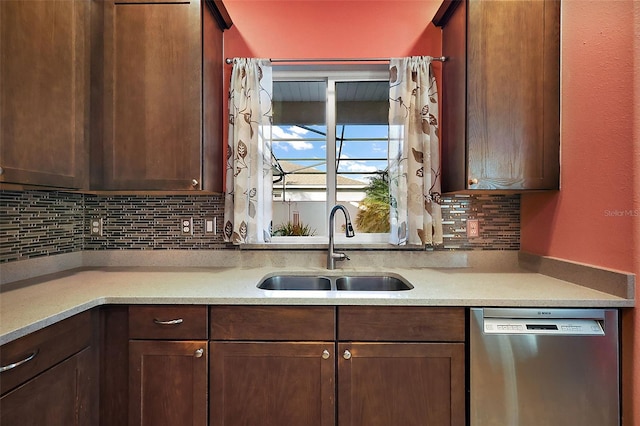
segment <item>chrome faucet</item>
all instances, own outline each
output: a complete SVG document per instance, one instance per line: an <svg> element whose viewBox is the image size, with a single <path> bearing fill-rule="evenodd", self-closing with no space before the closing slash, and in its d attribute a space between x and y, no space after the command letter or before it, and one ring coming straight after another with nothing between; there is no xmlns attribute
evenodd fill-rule
<svg viewBox="0 0 640 426"><path fill-rule="evenodd" d="M335 261L350 260L346 253L334 252L334 218L336 210L340 210L344 213L346 225L345 234L349 239L355 235L349 214L346 208L342 205L338 204L333 207L329 216L329 243L327 261L327 269L331 270L335 269Z"/></svg>

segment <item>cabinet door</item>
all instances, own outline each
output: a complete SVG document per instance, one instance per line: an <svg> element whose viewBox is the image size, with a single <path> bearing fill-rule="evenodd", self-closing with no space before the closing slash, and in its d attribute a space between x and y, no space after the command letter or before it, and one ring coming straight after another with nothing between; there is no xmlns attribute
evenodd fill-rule
<svg viewBox="0 0 640 426"><path fill-rule="evenodd" d="M98 385L96 379L92 374L93 355L90 348L87 348L39 375L0 398L0 425L40 426L45 425L77 425L91 426L98 423L97 415L98 411L96 406L92 406Z"/></svg>
<svg viewBox="0 0 640 426"><path fill-rule="evenodd" d="M131 341L129 345L129 424L154 426L169 425L207 425L207 349L205 341Z"/></svg>
<svg viewBox="0 0 640 426"><path fill-rule="evenodd" d="M443 65L442 100L442 188L444 193L472 190L492 190L515 191L559 188L560 114L560 1L537 1L533 0L502 2L471 0L455 0L443 3L433 23L443 27L442 54L448 58Z"/></svg>
<svg viewBox="0 0 640 426"><path fill-rule="evenodd" d="M466 1L444 3L440 8L448 7L450 12L442 29L442 54L448 59L443 63L441 99L441 107L443 116L441 120L442 182L442 189L444 193L459 191L467 188L466 124L466 115L467 111L466 98ZM443 25L442 20L435 25Z"/></svg>
<svg viewBox="0 0 640 426"><path fill-rule="evenodd" d="M438 425L465 425L465 396L464 343L349 343L345 342L338 345L338 425L343 426L381 426L398 425L409 426Z"/></svg>
<svg viewBox="0 0 640 426"><path fill-rule="evenodd" d="M103 189L126 190L174 190L199 189L201 179L202 81L201 5L199 0L153 2L137 0L118 2L111 0L105 3L104 20L104 92Z"/></svg>
<svg viewBox="0 0 640 426"><path fill-rule="evenodd" d="M559 184L559 101L559 9L560 1L533 1L499 2L470 0L468 4L467 43L467 133L468 177L470 189L557 189Z"/></svg>
<svg viewBox="0 0 640 426"><path fill-rule="evenodd" d="M283 342L271 343L249 342L212 342L210 346L211 360L210 369L211 373L210 422L211 426L228 426L251 425L271 426L294 425L317 426L335 426L335 363L333 342Z"/></svg>
<svg viewBox="0 0 640 426"><path fill-rule="evenodd" d="M73 188L80 188L87 184L88 153L89 69L89 0L1 0L0 5L0 103L0 182L5 182Z"/></svg>

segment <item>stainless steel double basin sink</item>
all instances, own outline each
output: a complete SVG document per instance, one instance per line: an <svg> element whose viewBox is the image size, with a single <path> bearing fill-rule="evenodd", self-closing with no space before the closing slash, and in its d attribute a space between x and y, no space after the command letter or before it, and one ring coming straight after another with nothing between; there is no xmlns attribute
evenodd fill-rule
<svg viewBox="0 0 640 426"><path fill-rule="evenodd" d="M402 278L386 274L382 275L348 275L330 276L316 275L288 274L286 275L277 275L266 277L258 284L258 288L265 290L278 290L339 291L405 291L413 289L413 286Z"/></svg>

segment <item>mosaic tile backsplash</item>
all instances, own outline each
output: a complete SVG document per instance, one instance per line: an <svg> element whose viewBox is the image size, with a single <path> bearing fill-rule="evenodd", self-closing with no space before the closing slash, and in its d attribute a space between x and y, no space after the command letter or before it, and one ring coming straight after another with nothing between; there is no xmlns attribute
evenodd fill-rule
<svg viewBox="0 0 640 426"><path fill-rule="evenodd" d="M0 191L0 263L85 250L132 249L148 250L187 249L191 250L224 248L222 233L224 199L221 195L113 196L80 194L51 191ZM445 196L443 207L444 243L440 249L476 250L518 250L520 243L520 196L479 195L475 196ZM467 218L479 220L480 237L467 238L466 225ZM103 219L101 236L91 236L91 220L99 217ZM180 221L191 218L193 223L192 233L184 234ZM216 220L216 234L205 232L205 219Z"/></svg>
<svg viewBox="0 0 640 426"><path fill-rule="evenodd" d="M41 191L19 192L0 191L0 263L49 255L75 252L83 249L85 228L83 222L84 199L82 194L75 194Z"/></svg>

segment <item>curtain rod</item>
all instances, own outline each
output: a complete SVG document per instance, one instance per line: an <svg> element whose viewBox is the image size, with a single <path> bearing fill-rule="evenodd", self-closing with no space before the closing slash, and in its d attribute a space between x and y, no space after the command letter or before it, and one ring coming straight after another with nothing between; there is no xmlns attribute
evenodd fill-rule
<svg viewBox="0 0 640 426"><path fill-rule="evenodd" d="M306 62L388 62L391 60L388 58L314 58L307 58L303 59L270 59L271 63L287 62L285 63ZM444 56L439 57L433 57L433 60L443 62L448 59ZM235 58L226 58L225 62L228 64L232 64Z"/></svg>

